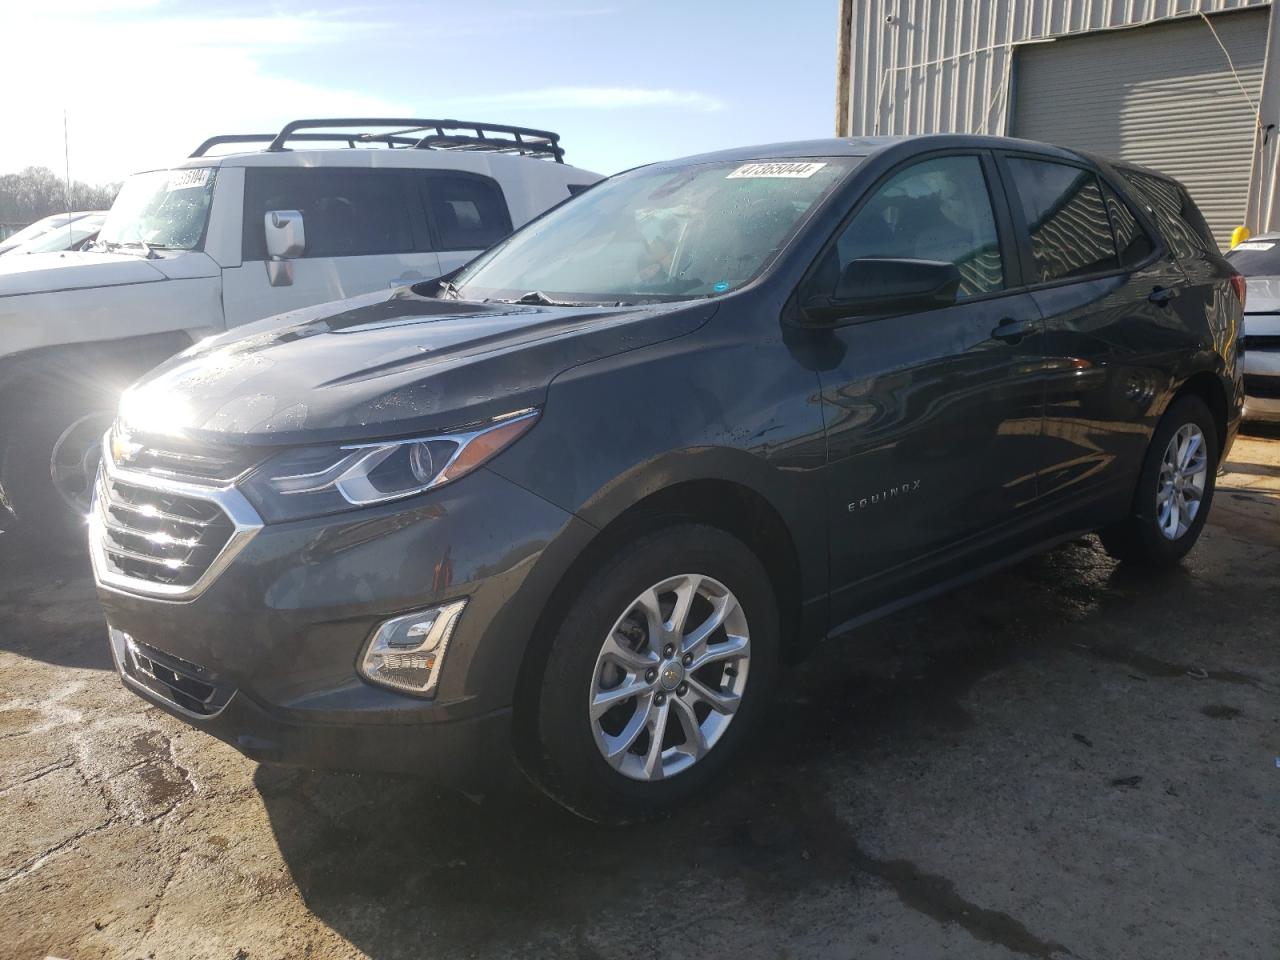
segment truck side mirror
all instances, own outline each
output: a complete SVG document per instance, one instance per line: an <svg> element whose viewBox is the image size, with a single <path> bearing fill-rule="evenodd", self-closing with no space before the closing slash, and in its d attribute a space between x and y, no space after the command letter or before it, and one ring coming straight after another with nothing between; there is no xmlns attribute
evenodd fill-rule
<svg viewBox="0 0 1280 960"><path fill-rule="evenodd" d="M271 286L292 286L293 274L291 261L301 256L305 250L306 241L303 217L300 211L294 210L268 211L264 217L265 246L268 257L266 266Z"/></svg>

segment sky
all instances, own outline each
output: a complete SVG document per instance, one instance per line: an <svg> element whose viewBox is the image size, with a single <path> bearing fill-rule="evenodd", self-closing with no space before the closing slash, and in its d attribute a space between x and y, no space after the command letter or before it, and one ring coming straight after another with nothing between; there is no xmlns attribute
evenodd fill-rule
<svg viewBox="0 0 1280 960"><path fill-rule="evenodd" d="M352 3L230 0L216 4L161 0L0 0L6 91L0 103L0 174L39 164L64 172L63 114L65 109L71 177L93 183L119 180L135 170L162 167L188 155L203 138L217 133L272 132L292 118L352 115L439 117L533 126L560 132L569 162L605 175L652 161L732 146L833 135L837 0L468 0Z"/></svg>

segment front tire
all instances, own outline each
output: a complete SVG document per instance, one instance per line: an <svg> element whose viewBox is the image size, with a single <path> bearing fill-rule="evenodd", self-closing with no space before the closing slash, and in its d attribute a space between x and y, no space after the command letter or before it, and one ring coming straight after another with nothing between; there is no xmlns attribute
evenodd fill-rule
<svg viewBox="0 0 1280 960"><path fill-rule="evenodd" d="M0 457L0 485L7 506L17 522L17 530L29 539L61 551L81 551L93 482L100 454L102 436L110 424L115 410L112 398L89 391L54 392L45 390L7 399L11 412Z"/></svg>
<svg viewBox="0 0 1280 960"><path fill-rule="evenodd" d="M1120 522L1098 533L1106 552L1122 562L1163 568L1178 563L1197 542L1211 507L1221 446L1215 422L1205 402L1193 395L1185 395L1172 402L1155 430L1142 468L1130 515Z"/></svg>
<svg viewBox="0 0 1280 960"><path fill-rule="evenodd" d="M717 528L683 523L646 535L620 550L583 584L552 640L537 699L537 757L530 774L544 792L575 813L596 821L623 822L668 810L707 786L724 770L751 731L767 701L777 671L779 626L777 606L770 580L758 558L740 541Z"/></svg>

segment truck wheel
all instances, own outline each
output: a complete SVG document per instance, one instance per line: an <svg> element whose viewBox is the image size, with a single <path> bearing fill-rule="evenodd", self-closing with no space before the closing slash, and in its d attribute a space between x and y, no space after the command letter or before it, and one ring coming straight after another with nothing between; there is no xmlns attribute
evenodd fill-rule
<svg viewBox="0 0 1280 960"><path fill-rule="evenodd" d="M27 395L7 403L13 410L0 457L0 489L21 534L39 536L41 542L61 548L79 549L82 545L103 436L114 416L114 403L111 397L86 394L75 396Z"/></svg>
<svg viewBox="0 0 1280 960"><path fill-rule="evenodd" d="M766 703L777 670L779 626L774 592L763 565L743 543L717 528L684 523L649 534L625 546L584 583L555 634L542 678L536 717L539 758L532 777L545 792L572 811L597 821L622 822L666 810L713 782L748 737Z"/></svg>
<svg viewBox="0 0 1280 960"><path fill-rule="evenodd" d="M1176 398L1160 420L1146 454L1129 516L1098 533L1106 552L1121 561L1157 567L1175 564L1193 547L1204 527L1213 498L1220 446L1215 423L1206 403L1194 395Z"/></svg>

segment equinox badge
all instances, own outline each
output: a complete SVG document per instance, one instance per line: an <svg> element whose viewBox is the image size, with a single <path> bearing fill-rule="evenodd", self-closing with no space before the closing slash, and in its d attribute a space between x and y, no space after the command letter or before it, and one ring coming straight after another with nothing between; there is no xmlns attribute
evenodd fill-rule
<svg viewBox="0 0 1280 960"><path fill-rule="evenodd" d="M915 479L860 499L848 503L847 508L848 512L853 512L865 509L870 506L879 504L896 497L907 495L916 491L920 488L921 480Z"/></svg>

